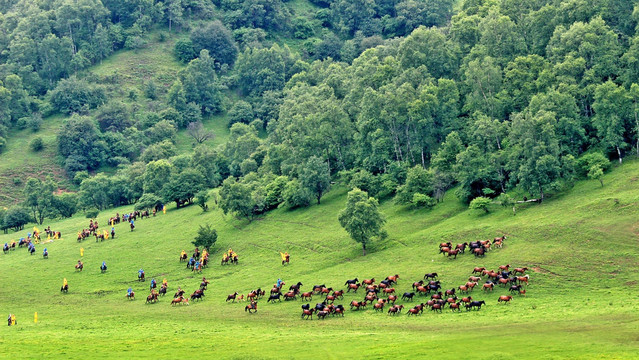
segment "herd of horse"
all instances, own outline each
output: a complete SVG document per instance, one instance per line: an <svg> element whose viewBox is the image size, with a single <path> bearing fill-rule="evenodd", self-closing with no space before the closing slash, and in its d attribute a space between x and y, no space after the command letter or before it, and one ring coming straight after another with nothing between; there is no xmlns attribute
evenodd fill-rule
<svg viewBox="0 0 639 360"><path fill-rule="evenodd" d="M456 258L458 254L465 254L467 248L469 248L469 252L478 257L482 257L494 247L497 248L502 248L503 244L507 237L505 235L501 237L497 237L492 240L481 240L469 242L459 243L454 246L451 242L440 243L438 252L449 258L457 259Z"/></svg>
<svg viewBox="0 0 639 360"><path fill-rule="evenodd" d="M388 276L383 280L378 282L375 278L365 279L360 282L358 278L346 280L344 284L345 290L336 290L323 284L313 286L311 291L302 292L302 283L298 282L290 286L287 291L283 291L284 281L271 287L266 303L298 300L310 301L315 297L323 300L313 307L308 303L301 306L302 311L301 315L302 319L312 319L314 314L318 320L331 316L344 316L345 308L343 304L334 304L339 300L343 300L345 293L357 294L360 289L364 289L364 296L362 300L354 299L348 304L351 311L358 311L372 308L377 312L385 312L391 316L400 314L407 305L417 299L427 297L418 304L408 308L406 312L408 316L421 315L425 309L440 313L447 308L454 312L461 312L462 309L478 311L487 304L485 300L474 299L472 295L475 289L480 289L485 294L492 293L495 287L507 288L511 295L499 295L497 303L509 304L516 294L524 297L530 277L526 266L513 268L509 264L500 266L495 270L488 270L484 267L475 267L465 283L456 287L443 288L438 273L426 273L423 278L412 283L411 290L405 292L400 296L397 288L400 277L398 274ZM259 288L249 292L245 298L251 303L245 307L245 311L256 313L258 301L266 296L266 291ZM226 296L226 302L244 301L244 295L235 292ZM485 281L480 287L483 276ZM398 304L399 300L405 304Z"/></svg>

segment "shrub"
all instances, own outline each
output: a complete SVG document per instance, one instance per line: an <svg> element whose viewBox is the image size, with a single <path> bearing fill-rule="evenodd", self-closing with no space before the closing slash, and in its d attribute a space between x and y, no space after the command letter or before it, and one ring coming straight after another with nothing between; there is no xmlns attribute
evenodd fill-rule
<svg viewBox="0 0 639 360"><path fill-rule="evenodd" d="M469 207L470 209L479 210L483 210L487 213L489 212L487 207L491 204L492 200L486 197L477 197L470 202Z"/></svg>
<svg viewBox="0 0 639 360"><path fill-rule="evenodd" d="M413 194L412 202L411 202L413 207L418 208L425 208L423 207L431 208L435 206L436 202L436 200L431 197L430 196L419 193L414 193L416 194Z"/></svg>
<svg viewBox="0 0 639 360"><path fill-rule="evenodd" d="M29 117L27 121L27 126L34 132L36 132L40 130L42 123L42 118L40 114L36 113Z"/></svg>
<svg viewBox="0 0 639 360"><path fill-rule="evenodd" d="M29 145L31 149L35 152L37 152L41 151L44 147L43 141L41 137L36 137L32 139Z"/></svg>
<svg viewBox="0 0 639 360"><path fill-rule="evenodd" d="M96 208L91 208L85 212L85 217L90 219L94 219L98 216L99 212L100 211Z"/></svg>

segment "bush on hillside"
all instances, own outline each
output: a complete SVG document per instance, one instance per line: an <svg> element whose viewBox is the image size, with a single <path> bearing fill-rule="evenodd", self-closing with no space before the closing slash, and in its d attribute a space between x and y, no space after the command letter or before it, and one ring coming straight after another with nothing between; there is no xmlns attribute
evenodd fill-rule
<svg viewBox="0 0 639 360"><path fill-rule="evenodd" d="M36 137L31 140L29 145L31 149L35 152L37 152L41 151L44 147L43 141L41 137Z"/></svg>

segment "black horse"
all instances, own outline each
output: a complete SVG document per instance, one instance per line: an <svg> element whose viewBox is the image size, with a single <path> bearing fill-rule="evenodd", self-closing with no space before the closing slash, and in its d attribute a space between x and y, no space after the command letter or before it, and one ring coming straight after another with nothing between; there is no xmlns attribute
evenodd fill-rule
<svg viewBox="0 0 639 360"><path fill-rule="evenodd" d="M473 301L466 305L466 309L469 310L474 309L472 308L477 308L477 310L480 310L482 305L485 305L485 301Z"/></svg>
<svg viewBox="0 0 639 360"><path fill-rule="evenodd" d="M69 285L68 287L68 283L67 285L63 285L60 290L61 292L68 293Z"/></svg>
<svg viewBox="0 0 639 360"><path fill-rule="evenodd" d="M278 293L270 295L268 300L266 301L269 302L275 302L273 301L277 300L281 302L281 294L279 291Z"/></svg>
<svg viewBox="0 0 639 360"><path fill-rule="evenodd" d="M354 278L356 279L347 280L344 285L355 284L359 282L358 278Z"/></svg>
<svg viewBox="0 0 639 360"><path fill-rule="evenodd" d="M415 294L414 292L409 292L411 293L405 292L402 296L402 300L412 300Z"/></svg>

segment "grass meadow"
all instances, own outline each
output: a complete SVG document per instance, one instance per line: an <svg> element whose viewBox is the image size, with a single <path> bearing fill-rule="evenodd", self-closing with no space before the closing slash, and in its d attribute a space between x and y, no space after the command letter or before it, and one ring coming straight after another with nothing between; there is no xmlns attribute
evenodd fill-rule
<svg viewBox="0 0 639 360"><path fill-rule="evenodd" d="M195 355L206 358L257 359L324 358L330 359L427 358L506 359L639 359L639 220L639 161L629 161L604 177L604 188L596 181L580 181L571 190L555 195L542 204L522 205L514 217L511 210L494 205L489 214L469 210L449 192L444 201L431 210L412 210L386 201L380 206L387 219L388 240L372 243L366 257L337 222L337 214L345 205L347 189L338 185L324 197L321 205L299 210L278 209L250 223L224 214L211 203L208 213L193 205L179 210L169 205L167 213L137 221L134 233L124 224L116 225L116 238L97 243L90 239L78 244L75 233L89 222L82 215L44 225L63 232L63 239L36 247L36 254L30 257L24 248L0 256L0 315L17 314L18 327L0 326L1 358L182 358ZM317 283L342 290L346 279L375 277L378 281L389 275L399 274L398 293L410 291L410 285L428 272L438 272L445 290L465 283L474 266L494 268L502 264L530 267L530 282L526 296L516 296L510 305L497 304L497 297L508 292L500 287L490 294L477 289L470 295L488 304L480 311L453 313L446 308L441 314L425 310L422 316L392 316L372 310L347 311L344 318L301 320L300 300L271 304L261 299L256 315L244 312L244 303L225 303L226 295L236 291L243 294L258 287L268 290L280 277L289 285L301 281L305 292ZM202 276L189 271L177 258L182 249L192 253L191 241L199 224L211 223L220 237L211 252L211 265L202 273L212 282L203 301L172 307L169 301L178 285L191 294L198 286ZM440 241L462 242L504 235L508 236L503 249L495 249L479 260L467 253L452 261L437 253ZM151 278L168 280L170 293L155 304L144 304ZM239 266L219 266L221 254L230 247L239 254ZM103 229L109 216L131 210L132 206L104 211L97 217ZM354 299L362 300L365 292L361 288L357 294L348 293L340 303L346 306ZM0 235L0 244L25 235L31 225L21 232ZM281 267L279 251L291 252L291 265ZM75 272L74 265L80 257L80 248L84 248L84 272ZM137 299L131 302L124 298L129 285L136 291ZM147 281L139 284L136 270L145 269ZM59 293L64 277L69 281L69 294ZM103 275L98 268L104 260L110 269ZM49 260L41 259L44 245L49 249ZM32 320L37 310L38 324ZM315 296L311 304L322 301Z"/></svg>

